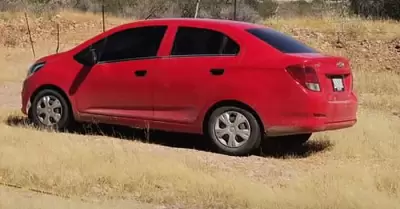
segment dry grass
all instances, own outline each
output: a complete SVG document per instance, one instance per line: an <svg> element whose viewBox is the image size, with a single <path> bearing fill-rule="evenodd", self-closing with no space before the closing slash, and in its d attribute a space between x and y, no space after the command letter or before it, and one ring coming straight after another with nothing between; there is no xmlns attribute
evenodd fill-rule
<svg viewBox="0 0 400 209"><path fill-rule="evenodd" d="M397 208L400 204L399 164L400 156L399 152L400 144L397 140L400 130L397 118L377 112L363 110L360 115L360 123L353 129L317 135L314 140L327 139L335 143L333 149L318 153L304 159L271 159L259 157L239 158L168 148L131 141L125 141L113 138L44 132L24 127L13 127L4 124L0 125L2 136L0 140L0 171L1 181L54 192L61 195L95 197L133 198L141 201L161 204L219 208L264 208L266 204L274 208L375 208L379 205L385 208ZM369 124L374 117L375 124ZM227 169L219 166L233 166Z"/></svg>
<svg viewBox="0 0 400 209"><path fill-rule="evenodd" d="M137 201L130 201L122 200L124 201L113 200L91 201L83 201L79 199L66 199L59 197L51 195L36 194L26 190L22 189L17 189L6 187L0 187L0 208L5 209L55 209L53 208L62 209L80 208L91 209L124 209L128 208L133 209L153 209L157 207L153 205L149 204L138 203Z"/></svg>
<svg viewBox="0 0 400 209"><path fill-rule="evenodd" d="M298 154L285 158L279 158L255 156L244 158L238 158L184 149L179 149L104 136L98 136L45 132L22 126L9 125L5 122L0 124L0 181L54 192L58 194L72 196L106 198L128 198L151 203L183 206L187 208L369 208L400 208L400 143L397 139L400 135L400 118L391 113L399 111L400 97L399 54L396 50L400 32L400 24L392 22L377 22L354 19L345 20L335 19L318 20L302 19L285 19L281 20L266 20L268 24L293 34L314 46L334 54L351 57L356 76L357 90L361 98L361 108L359 114L359 123L353 128L340 131L316 134L308 146L304 147L309 154ZM0 81L21 81L31 58L29 48L25 39L14 46L9 46L0 49L0 56L7 55L4 60L0 60L2 67ZM64 12L61 16L65 24L82 25L76 29L66 30L62 43L72 40L70 44L79 42L96 33L102 27L93 15ZM49 53L54 48L48 31L43 31L36 38L40 56ZM5 121L10 118L17 122L21 120L18 113L2 110L1 120ZM11 14L0 16L6 24L15 25L15 19L3 17ZM84 30L81 27L89 21L94 25ZM338 31L342 31L340 43L337 43ZM5 33L0 23L0 33ZM87 34L74 33L82 30ZM126 21L116 19L114 23ZM39 38L46 37L46 41Z"/></svg>

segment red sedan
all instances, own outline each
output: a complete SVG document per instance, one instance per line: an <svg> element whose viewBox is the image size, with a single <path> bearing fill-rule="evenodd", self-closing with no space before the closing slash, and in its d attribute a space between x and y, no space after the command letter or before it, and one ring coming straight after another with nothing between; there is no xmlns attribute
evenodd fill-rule
<svg viewBox="0 0 400 209"><path fill-rule="evenodd" d="M288 141L293 144L301 144L307 141L313 132L317 132L352 127L357 121L357 98L353 91L353 78L348 58L324 55L287 35L265 26L241 22L224 20L176 18L145 20L122 25L100 34L68 51L39 59L30 68L22 89L22 110L37 126L58 129L65 129L73 122L94 122L176 132L199 133L207 135L220 152L230 155L247 155L260 146L260 142L265 136Z"/></svg>

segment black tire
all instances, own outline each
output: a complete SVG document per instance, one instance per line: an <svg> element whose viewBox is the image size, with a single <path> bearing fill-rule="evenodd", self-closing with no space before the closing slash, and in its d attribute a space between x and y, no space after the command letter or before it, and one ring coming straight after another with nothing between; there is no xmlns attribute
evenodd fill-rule
<svg viewBox="0 0 400 209"><path fill-rule="evenodd" d="M67 99L58 92L54 90L50 89L45 89L41 91L33 98L32 103L31 109L29 115L30 119L36 127L40 128L58 130L58 131L65 130L72 124L73 120L72 112L68 102ZM61 117L58 122L51 125L47 125L42 122L39 118L37 111L38 104L42 98L47 96L50 96L55 98L59 100L62 108Z"/></svg>
<svg viewBox="0 0 400 209"><path fill-rule="evenodd" d="M311 133L306 133L308 134L304 134L290 135L286 136L274 137L273 140L274 140L282 146L286 148L290 148L302 146L305 143L310 139L312 135Z"/></svg>
<svg viewBox="0 0 400 209"><path fill-rule="evenodd" d="M255 150L259 148L262 140L263 136L260 126L256 118L253 114L246 110L241 108L231 106L229 107L221 107L217 109L212 113L207 122L207 128L206 132L211 139L212 144L216 150L220 153L233 156L242 156L249 155ZM248 140L242 145L236 148L229 147L225 145L219 141L214 128L219 116L228 111L234 111L239 113L243 115L248 120L250 127L250 135Z"/></svg>

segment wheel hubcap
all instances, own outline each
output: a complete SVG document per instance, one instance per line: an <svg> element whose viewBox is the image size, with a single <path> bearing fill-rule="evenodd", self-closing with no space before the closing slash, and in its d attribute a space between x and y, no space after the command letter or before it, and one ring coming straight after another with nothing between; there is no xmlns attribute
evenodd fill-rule
<svg viewBox="0 0 400 209"><path fill-rule="evenodd" d="M51 126L58 123L61 119L63 111L61 103L56 97L52 96L45 96L41 98L37 104L37 116L40 122L45 125L47 126Z"/></svg>
<svg viewBox="0 0 400 209"><path fill-rule="evenodd" d="M249 138L251 133L251 129L249 121L244 115L238 112L234 111L230 111L222 114L218 117L214 127L214 131L217 138L219 142L228 147L235 148L239 147L246 143Z"/></svg>

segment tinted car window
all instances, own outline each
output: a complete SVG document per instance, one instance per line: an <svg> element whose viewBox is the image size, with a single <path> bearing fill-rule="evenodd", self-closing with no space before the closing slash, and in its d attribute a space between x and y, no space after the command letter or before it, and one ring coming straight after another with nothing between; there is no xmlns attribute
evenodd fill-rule
<svg viewBox="0 0 400 209"><path fill-rule="evenodd" d="M165 26L153 26L149 27L132 28L119 32L117 32L97 42L83 51L77 56L80 57L89 56L91 48L96 50L99 62L105 62L126 60L142 58L152 57L156 56L162 40L166 31L167 27Z"/></svg>
<svg viewBox="0 0 400 209"><path fill-rule="evenodd" d="M284 53L317 53L317 51L316 50L293 38L285 34L269 28L255 28L251 29L247 29L248 32L265 42L280 51Z"/></svg>
<svg viewBox="0 0 400 209"><path fill-rule="evenodd" d="M227 36L219 32L211 30L205 29L186 27L179 27L175 40L171 55L234 55L238 54L239 50L239 45Z"/></svg>

